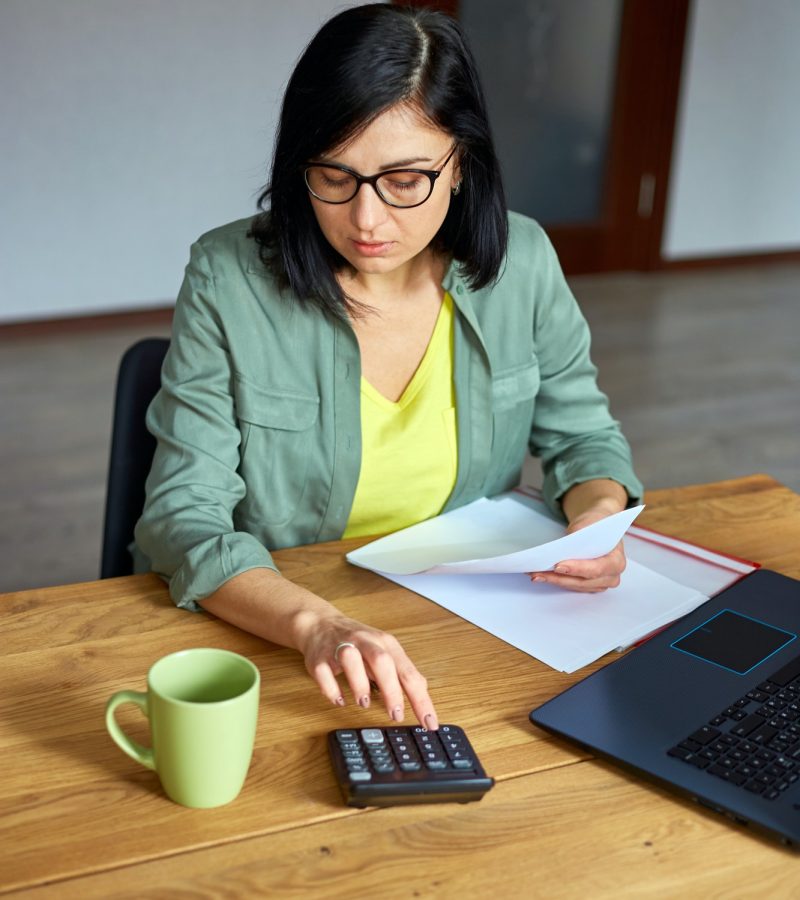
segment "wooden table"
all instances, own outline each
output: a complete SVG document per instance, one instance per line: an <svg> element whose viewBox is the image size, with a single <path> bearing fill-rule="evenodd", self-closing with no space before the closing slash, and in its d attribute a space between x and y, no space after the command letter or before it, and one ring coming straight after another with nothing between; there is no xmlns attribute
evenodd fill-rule
<svg viewBox="0 0 800 900"><path fill-rule="evenodd" d="M283 573L334 601L342 610L396 634L428 677L441 719L464 725L497 786L480 802L359 811L343 806L324 751L323 735L329 728L385 724L381 709L332 708L318 695L297 654L263 642L206 616L174 609L159 578L142 576L22 592L0 597L2 660L0 700L0 892L24 893L26 898L159 897L574 897L799 896L800 862L796 855L535 730L526 719L530 709L583 676L559 674L423 598L343 561L343 551L359 543L353 540L277 553ZM104 704L111 692L126 687L143 689L149 664L176 649L208 645L229 648L251 657L262 672L262 705L253 761L244 790L236 802L216 810L190 811L166 800L155 774L137 765L113 745L104 728ZM643 524L800 577L800 497L765 475L650 493ZM145 721L134 708L124 708L119 718L135 737L148 743Z"/></svg>

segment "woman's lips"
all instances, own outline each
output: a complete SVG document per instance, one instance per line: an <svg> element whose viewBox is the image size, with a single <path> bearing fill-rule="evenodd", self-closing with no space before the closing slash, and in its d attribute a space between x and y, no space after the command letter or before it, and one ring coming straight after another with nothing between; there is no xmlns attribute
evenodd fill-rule
<svg viewBox="0 0 800 900"><path fill-rule="evenodd" d="M393 242L363 242L354 239L352 242L354 247L359 254L372 257L381 255L387 252L391 247Z"/></svg>

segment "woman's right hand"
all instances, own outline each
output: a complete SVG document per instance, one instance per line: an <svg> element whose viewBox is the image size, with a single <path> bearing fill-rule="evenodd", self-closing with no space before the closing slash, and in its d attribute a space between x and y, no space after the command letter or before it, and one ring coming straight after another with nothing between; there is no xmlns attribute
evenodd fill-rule
<svg viewBox="0 0 800 900"><path fill-rule="evenodd" d="M411 661L395 637L345 616L327 601L270 569L255 568L235 576L200 603L208 612L249 632L281 645L298 649L304 657L307 670L317 683L324 696L335 705L343 706L346 702L337 676L344 674L355 701L364 708L370 706L372 685L377 688L390 718L395 722L402 722L407 697L420 724L432 731L438 728L437 716L427 689L427 682Z"/></svg>
<svg viewBox="0 0 800 900"><path fill-rule="evenodd" d="M324 696L335 705L344 706L346 702L337 676L344 674L355 702L363 708L370 707L372 687L378 690L390 719L395 722L403 722L406 696L421 725L431 730L438 729L438 721L425 679L407 655L399 642L394 636L342 615L331 606L331 615L310 615L302 627L298 646L304 657L307 670L317 683Z"/></svg>

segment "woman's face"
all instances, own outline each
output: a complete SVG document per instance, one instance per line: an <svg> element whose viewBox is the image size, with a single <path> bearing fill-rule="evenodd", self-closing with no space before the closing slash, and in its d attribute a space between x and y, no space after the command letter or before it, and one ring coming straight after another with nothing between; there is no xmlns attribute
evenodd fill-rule
<svg viewBox="0 0 800 900"><path fill-rule="evenodd" d="M432 194L422 205L406 209L393 207L382 201L371 185L362 184L353 200L340 204L326 203L309 194L317 220L326 239L358 273L369 275L395 273L408 266L430 243L442 224L449 208L451 190L460 179L455 153L435 181ZM454 140L450 135L425 122L414 110L404 105L397 105L382 113L348 144L314 161L344 165L363 175L374 175L384 170L400 168L439 170L453 148Z"/></svg>

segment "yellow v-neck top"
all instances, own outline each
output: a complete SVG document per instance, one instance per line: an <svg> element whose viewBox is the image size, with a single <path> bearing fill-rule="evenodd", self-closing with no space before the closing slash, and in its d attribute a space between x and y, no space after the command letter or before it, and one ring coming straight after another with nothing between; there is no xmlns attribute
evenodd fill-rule
<svg viewBox="0 0 800 900"><path fill-rule="evenodd" d="M457 469L457 449L455 395L453 379L453 300L446 292L428 346L414 375L397 402L390 401L372 386L365 378L361 378L361 416L362 452L360 473L350 514L344 534L344 538L392 532L439 514L450 495L455 484Z"/></svg>

